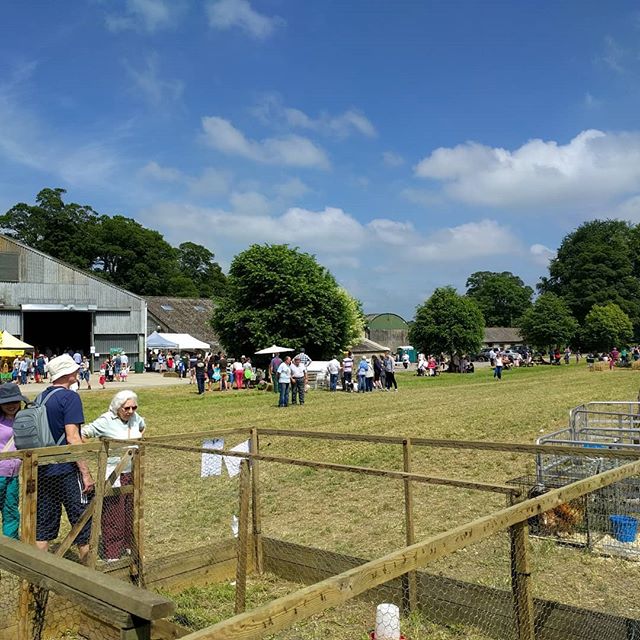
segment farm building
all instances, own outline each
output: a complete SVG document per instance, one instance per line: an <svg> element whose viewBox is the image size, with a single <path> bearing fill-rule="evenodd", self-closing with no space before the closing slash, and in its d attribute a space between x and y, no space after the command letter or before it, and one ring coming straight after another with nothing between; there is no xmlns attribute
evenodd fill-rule
<svg viewBox="0 0 640 640"><path fill-rule="evenodd" d="M484 331L483 347L498 347L504 349L512 348L516 346L523 345L524 343L519 329L514 327L486 327Z"/></svg>
<svg viewBox="0 0 640 640"><path fill-rule="evenodd" d="M199 340L210 344L213 352L220 350L219 339L213 330L209 322L213 312L213 303L210 299L192 298L157 297L146 297L147 307L147 322L150 332L154 330L163 333L179 333L188 334Z"/></svg>
<svg viewBox="0 0 640 640"><path fill-rule="evenodd" d="M400 316L394 313L381 313L379 314L366 314L366 321L367 326L366 333L367 338L382 345L386 345L394 354L400 346L409 344L408 338L409 324Z"/></svg>
<svg viewBox="0 0 640 640"><path fill-rule="evenodd" d="M108 354L113 348L126 352L131 362L144 361L146 329L146 303L143 298L5 236L0 235L0 327L45 353L58 354L71 350L78 350L85 354Z"/></svg>

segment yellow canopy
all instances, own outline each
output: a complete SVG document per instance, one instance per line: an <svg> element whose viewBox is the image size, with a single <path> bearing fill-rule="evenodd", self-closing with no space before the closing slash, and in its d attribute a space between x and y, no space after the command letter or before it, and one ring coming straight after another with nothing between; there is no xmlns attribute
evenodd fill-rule
<svg viewBox="0 0 640 640"><path fill-rule="evenodd" d="M0 334L0 356L15 356L24 354L25 350L33 350L33 346L22 341L6 331L2 331Z"/></svg>

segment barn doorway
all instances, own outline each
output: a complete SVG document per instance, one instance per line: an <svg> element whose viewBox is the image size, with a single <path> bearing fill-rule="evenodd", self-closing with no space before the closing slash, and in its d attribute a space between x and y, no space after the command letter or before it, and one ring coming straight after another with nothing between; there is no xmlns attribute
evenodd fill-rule
<svg viewBox="0 0 640 640"><path fill-rule="evenodd" d="M88 356L90 351L92 328L92 313L75 311L36 311L36 312L23 312L23 340L35 347L36 351L51 355L59 355L63 353L78 351Z"/></svg>

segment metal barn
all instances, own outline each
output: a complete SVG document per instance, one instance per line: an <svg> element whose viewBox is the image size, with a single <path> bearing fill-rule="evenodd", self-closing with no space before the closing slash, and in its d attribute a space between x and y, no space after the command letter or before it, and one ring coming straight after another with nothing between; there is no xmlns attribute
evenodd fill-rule
<svg viewBox="0 0 640 640"><path fill-rule="evenodd" d="M0 327L21 338L43 353L56 354L78 350L85 354L105 355L114 349L122 349L129 357L131 363L144 360L147 315L145 299L7 237L0 235Z"/></svg>

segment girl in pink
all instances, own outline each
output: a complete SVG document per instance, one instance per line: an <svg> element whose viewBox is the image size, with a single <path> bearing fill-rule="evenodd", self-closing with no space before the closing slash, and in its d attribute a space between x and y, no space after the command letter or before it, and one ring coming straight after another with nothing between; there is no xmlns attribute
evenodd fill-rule
<svg viewBox="0 0 640 640"><path fill-rule="evenodd" d="M2 531L4 535L15 539L19 539L20 516L19 511L19 473L21 463L19 459L0 460L0 510L2 514ZM0 452L4 453L17 450L14 443L13 423L16 414L22 407L22 402L28 402L27 398L22 395L18 386L13 383L0 384Z"/></svg>

